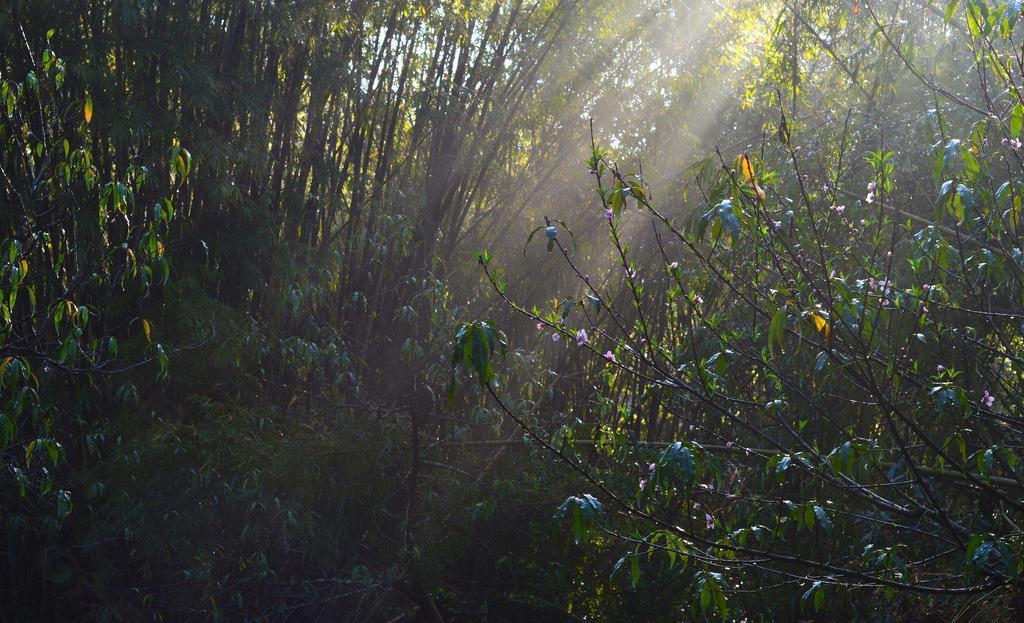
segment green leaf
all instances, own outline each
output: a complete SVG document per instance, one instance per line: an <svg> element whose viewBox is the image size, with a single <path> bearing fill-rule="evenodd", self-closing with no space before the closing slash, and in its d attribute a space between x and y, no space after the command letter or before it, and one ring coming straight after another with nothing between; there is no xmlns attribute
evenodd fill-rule
<svg viewBox="0 0 1024 623"><path fill-rule="evenodd" d="M774 472L778 475L783 474L787 471L790 466L792 462L792 457L789 455L785 455L780 457L775 465Z"/></svg>
<svg viewBox="0 0 1024 623"><path fill-rule="evenodd" d="M537 233L542 230L546 227L544 224L533 229L528 236L527 240L523 248L523 254L526 258L526 251L529 245L536 234Z"/></svg>
<svg viewBox="0 0 1024 623"><path fill-rule="evenodd" d="M720 584L722 578L722 574L703 571L697 574L696 590L698 591L698 599L702 613L706 616L711 613L712 608L716 612L721 620L725 621L728 616L727 602L723 591Z"/></svg>
<svg viewBox="0 0 1024 623"><path fill-rule="evenodd" d="M992 470L994 462L994 453L993 448L988 448L983 452L979 452L977 458L977 463L978 471L982 474L989 474Z"/></svg>
<svg viewBox="0 0 1024 623"><path fill-rule="evenodd" d="M494 369L492 363L494 353L499 350L503 356L507 349L506 339L502 332L494 328L490 322L478 322L476 323L460 323L457 327L456 334L453 340L453 345L450 362L453 369L461 365L469 372L474 372L481 385L486 385L494 379Z"/></svg>
<svg viewBox="0 0 1024 623"><path fill-rule="evenodd" d="M964 165L964 172L967 179L973 181L977 179L981 172L981 164L977 157L969 151L965 150L962 154L961 159Z"/></svg>
<svg viewBox="0 0 1024 623"><path fill-rule="evenodd" d="M717 211L720 223L729 230L734 240L736 239L740 232L740 223L734 212L733 203L730 199L724 199L717 206Z"/></svg>
<svg viewBox="0 0 1024 623"><path fill-rule="evenodd" d="M971 562L980 568L984 567L987 563L994 550L994 546L992 542L985 541L978 544L971 555Z"/></svg>
<svg viewBox="0 0 1024 623"><path fill-rule="evenodd" d="M964 211L975 213L977 204L973 190L969 187L963 184L959 184L957 187L957 196L958 202ZM958 210L958 220L963 221L966 216L961 210Z"/></svg>
<svg viewBox="0 0 1024 623"><path fill-rule="evenodd" d="M935 201L935 205L939 207L937 219L941 216L941 210L945 202L952 194L954 187L954 180L947 180L941 185L939 193Z"/></svg>
<svg viewBox="0 0 1024 623"><path fill-rule="evenodd" d="M618 573L627 560L627 556L624 556L617 560L612 569L610 576L613 579Z"/></svg>
<svg viewBox="0 0 1024 623"><path fill-rule="evenodd" d="M956 159L960 152L961 141L958 139L951 139L946 144L942 150L938 152L933 173L936 181L942 178L943 172L948 171Z"/></svg>
<svg viewBox="0 0 1024 623"><path fill-rule="evenodd" d="M57 503L57 510L58 520L62 522L69 516L72 511L72 504L70 492L62 489L58 492L56 497Z"/></svg>
<svg viewBox="0 0 1024 623"><path fill-rule="evenodd" d="M1004 23L1006 27L1004 31L1004 36L1008 36L1018 21L1024 8L1024 0L1011 0L1006 4L1006 8L1004 16Z"/></svg>
<svg viewBox="0 0 1024 623"><path fill-rule="evenodd" d="M828 531L832 530L833 524L825 509L819 505L814 505L813 509L819 525L824 529Z"/></svg>
<svg viewBox="0 0 1024 623"><path fill-rule="evenodd" d="M25 459L26 465L30 465L32 457L37 446L37 440L34 439L28 443L25 449Z"/></svg>
<svg viewBox="0 0 1024 623"><path fill-rule="evenodd" d="M824 587L821 581L815 581L809 589L802 595L801 602L801 611L803 611L807 603L811 603L815 611L819 611L824 603L825 594Z"/></svg>
<svg viewBox="0 0 1024 623"><path fill-rule="evenodd" d="M569 496L558 508L554 514L554 520L561 523L568 513L572 527L575 543L579 544L588 541L598 518L604 514L603 506L598 499L588 493L581 496Z"/></svg>
<svg viewBox="0 0 1024 623"><path fill-rule="evenodd" d="M768 340L769 350L773 353L776 343L781 351L786 317L784 309L780 307L774 314L770 322Z"/></svg>
<svg viewBox="0 0 1024 623"><path fill-rule="evenodd" d="M477 374L480 379L482 384L486 384L490 379L487 374L487 367L492 349L489 339L486 333L476 327L472 333L471 348L471 359L472 365Z"/></svg>
<svg viewBox="0 0 1024 623"><path fill-rule="evenodd" d="M959 0L951 0L947 5L945 11L944 19L947 24L951 21L954 16L956 11L959 4Z"/></svg>
<svg viewBox="0 0 1024 623"><path fill-rule="evenodd" d="M697 475L696 461L691 449L677 441L666 448L659 456L656 462L658 473L682 480L685 484L690 485L695 483Z"/></svg>
<svg viewBox="0 0 1024 623"><path fill-rule="evenodd" d="M981 25L979 21L979 15L975 7L970 6L966 6L965 11L967 19L968 28L973 38L978 38L982 35Z"/></svg>
<svg viewBox="0 0 1024 623"><path fill-rule="evenodd" d="M828 363L829 359L827 351L819 351L816 357L815 368L815 372L820 375L825 368Z"/></svg>
<svg viewBox="0 0 1024 623"><path fill-rule="evenodd" d="M629 192L628 189L624 189L620 183L617 183L611 193L610 201L613 212L616 216L620 216L624 205L624 193Z"/></svg>

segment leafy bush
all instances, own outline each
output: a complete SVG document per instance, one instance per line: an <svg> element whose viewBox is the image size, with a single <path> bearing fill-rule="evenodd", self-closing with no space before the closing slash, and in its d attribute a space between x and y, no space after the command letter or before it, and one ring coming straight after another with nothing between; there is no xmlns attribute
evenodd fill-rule
<svg viewBox="0 0 1024 623"><path fill-rule="evenodd" d="M96 112L91 96L69 79L63 59L47 45L37 59L31 49L4 66L0 88L0 167L3 175L0 256L0 459L4 473L0 486L5 538L16 547L31 547L56 532L85 492L73 491L64 466L69 454L94 456L103 452L108 411L131 406L139 396L129 371L143 367L160 379L168 375L168 354L149 315L171 272L166 234L175 214L172 197L188 176L192 157L179 143L172 146L158 169L131 162L115 177L106 179L96 167L90 125ZM20 67L25 71L14 78L13 71Z"/></svg>
<svg viewBox="0 0 1024 623"><path fill-rule="evenodd" d="M744 620L771 612L783 619L827 611L830 618L895 617L923 599L934 616L949 617L981 597L993 613L1019 607L1024 548L1021 536L1023 474L1020 462L1024 317L1016 312L1022 297L1021 195L1023 103L1015 86L1024 76L1007 70L1021 7L994 10L974 1L963 6L970 51L986 71L980 105L969 104L930 81L900 51L895 51L934 96L966 108L971 122L959 134L939 115L931 114L939 142L931 153L921 153L902 176L893 149L866 147L850 130L849 117L815 132L788 116L780 96L773 99L778 114L759 145L728 160L718 153L692 171L703 207L688 220L652 199L652 187L642 174L623 171L607 150L594 143L588 164L601 202L592 210L606 225L617 277L597 281L604 268L586 263L565 227L546 222L547 246L579 281L576 294L559 297L547 311L518 304L486 252L480 261L495 290L509 307L579 354L580 365L619 409L594 417L553 441L495 390L490 392L501 408L586 481L586 493L566 499L555 517L570 516L574 537L620 559L609 571L639 591L672 575L689 585L675 605L697 616ZM633 250L627 241L630 223L644 216L653 230L654 259ZM901 35L868 8L879 41L890 43ZM491 357L456 361L490 382ZM921 184L934 184L933 202L921 202ZM932 179L916 177L922 161ZM867 605L857 599L865 592L876 597ZM943 18L957 15L954 1Z"/></svg>

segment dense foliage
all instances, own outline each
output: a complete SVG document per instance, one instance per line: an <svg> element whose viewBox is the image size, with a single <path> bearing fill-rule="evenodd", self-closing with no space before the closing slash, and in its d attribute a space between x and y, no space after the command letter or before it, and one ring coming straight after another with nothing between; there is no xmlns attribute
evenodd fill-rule
<svg viewBox="0 0 1024 623"><path fill-rule="evenodd" d="M961 96L927 75L958 68L955 54L922 72L917 46L893 42L910 31L906 25L889 26L867 5L873 43L895 55L937 105L926 112L936 144L920 154L891 146L901 134L865 131L851 106L815 130L795 117L797 80L792 100L775 91L776 119L764 125L762 139L728 160L718 151L691 171L700 209L680 216L671 198L662 207L641 171L628 173L595 140L588 165L599 195L591 217L605 221L618 274L602 283L592 278L593 262L579 256L569 223L550 219L537 230L580 285L545 308L519 304L487 252L479 260L500 298L556 341L575 344L581 368L600 379L596 400L605 409L582 408L575 420L549 432L493 389L495 358L485 323L457 334L455 366L474 373L508 417L586 481L586 493L568 497L554 516L569 523L575 538L618 560L610 568L635 590L681 577L685 596L664 616L745 617L766 613L843 612L855 618L935 616L948 619L965 609L1016 617L1021 595L1020 355L1024 317L1017 313L1024 257L1019 240L1024 106L1016 83L1023 78L1013 36L1021 9L969 3L964 7L966 64L981 81L972 96ZM958 6L952 2L944 13L924 16L919 32L953 29ZM629 247L628 220L644 217L654 229L639 252ZM898 168L900 156L913 160L905 171Z"/></svg>
<svg viewBox="0 0 1024 623"><path fill-rule="evenodd" d="M902 0L898 2L599 0L15 0L0 5L0 509L4 562L0 620L864 620L1020 620L1024 564L1022 430L1024 152L1024 64L1020 2Z"/></svg>

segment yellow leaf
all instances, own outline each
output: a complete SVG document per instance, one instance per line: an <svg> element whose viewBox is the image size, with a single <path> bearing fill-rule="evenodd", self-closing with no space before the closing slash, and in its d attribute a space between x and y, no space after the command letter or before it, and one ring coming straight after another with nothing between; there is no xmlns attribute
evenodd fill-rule
<svg viewBox="0 0 1024 623"><path fill-rule="evenodd" d="M26 276L29 270L29 265L27 261L28 260L22 259L20 263L21 273L22 277Z"/></svg>
<svg viewBox="0 0 1024 623"><path fill-rule="evenodd" d="M0 364L0 380L1 382L6 368L13 359L13 356L7 356Z"/></svg>
<svg viewBox="0 0 1024 623"><path fill-rule="evenodd" d="M156 244L157 248L157 255L158 257L162 257L164 253L164 247L162 243L158 241L157 242Z"/></svg>
<svg viewBox="0 0 1024 623"><path fill-rule="evenodd" d="M93 104L91 96L86 96L84 107L84 117L87 124L91 123L93 116Z"/></svg>
<svg viewBox="0 0 1024 623"><path fill-rule="evenodd" d="M738 156L736 160L736 169L744 181L751 181L754 175L752 164L747 154L743 153Z"/></svg>
<svg viewBox="0 0 1024 623"><path fill-rule="evenodd" d="M815 324L817 330L825 335L827 339L830 335L830 327L828 321L823 317L817 314L812 313L811 316Z"/></svg>
<svg viewBox="0 0 1024 623"><path fill-rule="evenodd" d="M151 327L150 322L146 319L142 319L143 328L147 341L151 341Z"/></svg>
<svg viewBox="0 0 1024 623"><path fill-rule="evenodd" d="M763 189L756 183L753 183L753 187L757 195L763 203L766 199L766 195Z"/></svg>

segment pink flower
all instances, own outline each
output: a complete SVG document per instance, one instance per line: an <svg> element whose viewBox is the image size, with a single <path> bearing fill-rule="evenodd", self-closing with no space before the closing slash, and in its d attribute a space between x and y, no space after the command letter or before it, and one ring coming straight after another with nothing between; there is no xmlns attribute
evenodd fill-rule
<svg viewBox="0 0 1024 623"><path fill-rule="evenodd" d="M553 335L552 333L551 339L556 342L557 342L560 340L560 336L558 333L554 333Z"/></svg>
<svg viewBox="0 0 1024 623"><path fill-rule="evenodd" d="M607 208L604 210L604 214L605 218L610 219L614 217L614 212L611 208Z"/></svg>
<svg viewBox="0 0 1024 623"><path fill-rule="evenodd" d="M707 530L713 529L715 525L715 521L711 514L706 513L705 517Z"/></svg>
<svg viewBox="0 0 1024 623"><path fill-rule="evenodd" d="M870 204L874 202L874 192L869 192L866 197L866 203Z"/></svg>
<svg viewBox="0 0 1024 623"><path fill-rule="evenodd" d="M697 295L694 300L695 304L700 305L704 302L701 296Z"/></svg>
<svg viewBox="0 0 1024 623"><path fill-rule="evenodd" d="M543 331L544 327L543 323L541 322L537 322L536 325L536 329L538 332Z"/></svg>
<svg viewBox="0 0 1024 623"><path fill-rule="evenodd" d="M727 441L726 443L726 447L728 448L732 448L734 446L734 442L731 441Z"/></svg>
<svg viewBox="0 0 1024 623"><path fill-rule="evenodd" d="M1015 151L1020 149L1022 145L1021 141L1015 138L1009 140L1009 146Z"/></svg>
<svg viewBox="0 0 1024 623"><path fill-rule="evenodd" d="M944 371L945 370L945 366L941 364L938 364L937 367L937 371L940 372Z"/></svg>
<svg viewBox="0 0 1024 623"><path fill-rule="evenodd" d="M588 336L585 330L581 328L577 333L576 338L578 346L582 346L588 343Z"/></svg>
<svg viewBox="0 0 1024 623"><path fill-rule="evenodd" d="M993 406L995 398L989 394L988 390L985 390L981 400L984 405L989 408Z"/></svg>
<svg viewBox="0 0 1024 623"><path fill-rule="evenodd" d="M609 350L602 356L606 359L606 360L612 363L616 363L616 358L613 352Z"/></svg>
<svg viewBox="0 0 1024 623"><path fill-rule="evenodd" d="M646 488L647 482L645 479L640 479L639 482L639 488L642 490Z"/></svg>
<svg viewBox="0 0 1024 623"><path fill-rule="evenodd" d="M843 214L845 210L845 206L841 205L835 206L837 205L834 205L830 207L836 214L841 215Z"/></svg>
<svg viewBox="0 0 1024 623"><path fill-rule="evenodd" d="M868 191L874 191L876 187L876 183L873 181L868 183L867 188Z"/></svg>

